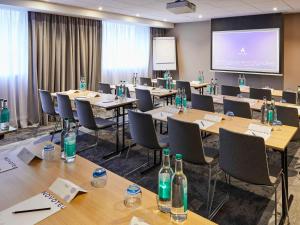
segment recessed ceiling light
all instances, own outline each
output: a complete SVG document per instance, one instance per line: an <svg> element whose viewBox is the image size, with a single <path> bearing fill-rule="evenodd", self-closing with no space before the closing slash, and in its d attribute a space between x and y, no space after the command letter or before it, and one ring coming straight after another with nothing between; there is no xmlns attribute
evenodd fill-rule
<svg viewBox="0 0 300 225"><path fill-rule="evenodd" d="M98 10L101 10L99 11L103 10L103 7L99 6L101 7L98 7Z"/></svg>
<svg viewBox="0 0 300 225"><path fill-rule="evenodd" d="M278 11L278 9L279 8L275 7L274 6L273 11Z"/></svg>
<svg viewBox="0 0 300 225"><path fill-rule="evenodd" d="M138 13L137 12L136 17L140 17L140 14Z"/></svg>
<svg viewBox="0 0 300 225"><path fill-rule="evenodd" d="M200 13L200 15L198 15L198 18L201 19L203 17Z"/></svg>

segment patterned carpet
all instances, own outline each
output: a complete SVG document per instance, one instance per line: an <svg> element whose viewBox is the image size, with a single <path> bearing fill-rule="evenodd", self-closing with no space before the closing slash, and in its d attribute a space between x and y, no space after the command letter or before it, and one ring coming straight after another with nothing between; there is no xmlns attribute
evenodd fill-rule
<svg viewBox="0 0 300 225"><path fill-rule="evenodd" d="M251 185L232 179L231 185L226 184L222 174L217 184L215 204L218 204L222 199L228 190L230 194L230 198L213 220L218 224L231 225L274 224L274 194L272 188ZM115 149L115 129L102 131L100 137L100 142L97 147L78 153L83 157L120 175L123 176L128 172L147 161L147 150L139 146L135 146L130 153L128 159L125 159L126 151L119 157L107 162L102 159L103 156ZM184 163L184 171L188 180L188 195L189 209L194 212L203 216L207 216L205 203L206 201L207 185L208 181L207 176L208 172L206 167ZM40 136L42 140L49 140L50 136L45 134L52 128L52 126L36 128L21 129L17 134L9 134L4 140L0 141L0 146L4 146L0 150L10 149L14 146L24 144L28 138L32 138L35 136ZM157 190L157 177L159 166L155 170L145 175L141 175L139 170L126 178L154 192ZM294 179L298 176L299 172L298 162L299 156L298 150L300 146L300 143L290 143L288 160L291 168L289 173L290 179ZM77 138L77 150L79 151L95 142L95 137L89 134L82 128ZM271 168L280 166L280 157L279 153L269 151L268 156ZM218 137L213 135L203 141L206 146L218 147ZM131 143L127 132L126 139L127 145ZM59 134L57 134L54 141L59 143ZM281 196L281 188L279 188L278 196ZM278 208L281 209L281 199ZM173 167L174 169L174 162L172 162ZM6 144L13 143L10 145Z"/></svg>

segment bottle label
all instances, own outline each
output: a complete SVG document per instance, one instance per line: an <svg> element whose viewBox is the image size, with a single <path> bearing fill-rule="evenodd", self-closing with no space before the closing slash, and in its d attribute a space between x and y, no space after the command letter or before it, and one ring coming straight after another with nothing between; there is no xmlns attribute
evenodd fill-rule
<svg viewBox="0 0 300 225"><path fill-rule="evenodd" d="M67 157L71 157L75 156L76 152L76 140L72 138L65 138L64 141L64 148L65 156Z"/></svg>
<svg viewBox="0 0 300 225"><path fill-rule="evenodd" d="M163 173L159 174L159 199L165 201L170 200L171 198L171 177L169 173Z"/></svg>
<svg viewBox="0 0 300 225"><path fill-rule="evenodd" d="M187 106L187 99L185 98L183 98L183 105L185 109Z"/></svg>
<svg viewBox="0 0 300 225"><path fill-rule="evenodd" d="M187 210L187 184L184 188L183 186L183 198L184 212L188 211Z"/></svg>
<svg viewBox="0 0 300 225"><path fill-rule="evenodd" d="M268 122L272 123L273 121L273 110L269 110L268 113Z"/></svg>

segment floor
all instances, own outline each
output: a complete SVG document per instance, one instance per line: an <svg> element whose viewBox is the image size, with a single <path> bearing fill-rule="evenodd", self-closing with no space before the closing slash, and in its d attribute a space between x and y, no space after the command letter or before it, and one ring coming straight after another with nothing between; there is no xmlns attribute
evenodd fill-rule
<svg viewBox="0 0 300 225"><path fill-rule="evenodd" d="M228 202L214 219L214 221L220 224L235 224L239 225L250 224L274 224L274 218L273 214L274 206L274 197L272 191L268 188L264 188L248 185L233 179L230 187L226 187L221 177L218 193L220 194L216 198L216 202L222 198L222 192L227 189L230 188L231 192L230 202ZM115 133L113 129L102 133L100 145L96 148L78 154L124 177L124 170L129 171L134 165L139 164L145 160L145 154L144 149L136 146L130 154L128 162L123 157L107 163L102 160L102 155L106 152L111 151L114 147ZM290 212L290 224L300 224L300 177L299 173L300 169L300 143L291 143L289 146L289 192L294 195L294 200ZM204 197L206 181L201 178L206 176L202 169L197 166L186 164L184 166L189 182L189 209L205 217L204 203L198 200ZM19 129L17 133L13 133L6 136L4 140L0 140L0 151L11 150L32 141L32 138L36 137L49 138L48 132L53 129L53 125L36 128ZM138 173L132 175L126 178L155 192L156 190L156 177L159 167L157 169L146 176L142 176ZM81 129L78 141L80 146L88 145L94 141L94 137L86 133L86 129ZM218 136L212 136L205 139L205 145L217 147L218 143ZM277 154L271 152L269 158L270 163L276 165L279 159ZM59 133L54 139L59 142ZM199 181L199 185L194 184ZM126 142L129 143L129 138ZM279 193L281 192L279 187Z"/></svg>

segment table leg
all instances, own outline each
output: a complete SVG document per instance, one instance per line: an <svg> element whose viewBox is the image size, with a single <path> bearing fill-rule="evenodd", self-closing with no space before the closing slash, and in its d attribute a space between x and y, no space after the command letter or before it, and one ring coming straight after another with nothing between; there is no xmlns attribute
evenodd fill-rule
<svg viewBox="0 0 300 225"><path fill-rule="evenodd" d="M169 104L169 97L168 96L166 97L167 105Z"/></svg>
<svg viewBox="0 0 300 225"><path fill-rule="evenodd" d="M0 140L4 139L4 134L1 134L0 136Z"/></svg>
<svg viewBox="0 0 300 225"><path fill-rule="evenodd" d="M125 107L122 107L122 151L125 147Z"/></svg>

